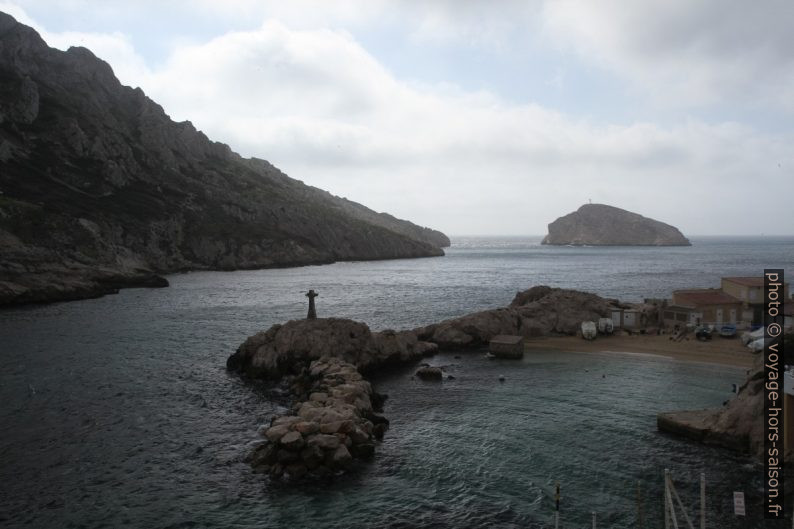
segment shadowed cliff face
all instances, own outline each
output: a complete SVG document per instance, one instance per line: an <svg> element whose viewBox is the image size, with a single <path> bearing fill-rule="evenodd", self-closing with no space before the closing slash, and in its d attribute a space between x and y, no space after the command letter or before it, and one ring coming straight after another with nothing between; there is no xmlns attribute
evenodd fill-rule
<svg viewBox="0 0 794 529"><path fill-rule="evenodd" d="M558 245L599 245L662 246L689 246L690 243L676 227L615 207L599 204L585 204L575 212L559 218L548 225L549 232L541 244Z"/></svg>
<svg viewBox="0 0 794 529"><path fill-rule="evenodd" d="M107 64L82 47L62 52L48 47L35 31L0 12L0 282L0 304L82 298L133 285L161 286L167 283L155 274L191 269L234 269L300 265L337 261L439 256L450 242L443 234L371 210L290 178L264 160L242 158L223 144L211 141L188 122L175 123L140 90L121 85Z"/></svg>

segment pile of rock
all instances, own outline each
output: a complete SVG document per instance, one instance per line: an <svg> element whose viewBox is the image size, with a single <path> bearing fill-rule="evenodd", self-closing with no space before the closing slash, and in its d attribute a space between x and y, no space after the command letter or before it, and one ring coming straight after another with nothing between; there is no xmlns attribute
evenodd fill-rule
<svg viewBox="0 0 794 529"><path fill-rule="evenodd" d="M434 343L443 349L477 348L487 346L492 338L498 335L511 335L527 337L545 336L557 334L566 335L575 335L579 329L582 321L596 321L600 318L609 316L612 308L619 305L616 300L606 299L590 293L544 286L537 286L518 293L509 307L482 311L413 330L418 339Z"/></svg>
<svg viewBox="0 0 794 529"><path fill-rule="evenodd" d="M296 479L306 476L323 477L349 468L356 459L368 459L374 454L376 440L381 439L388 426L388 421L373 412L371 384L363 378L354 365L337 358L328 357L312 362L299 384L307 387L306 400L299 401L292 407L292 414L275 417L264 435L268 440L258 447L249 460L256 470L269 473L273 477L284 477Z"/></svg>
<svg viewBox="0 0 794 529"><path fill-rule="evenodd" d="M296 375L308 366L311 361L325 357L337 357L353 365L361 371L365 371L389 364L401 364L433 353L438 349L436 344L419 341L413 332L388 330L372 333L365 323L339 318L326 318L309 320L294 320L281 325L274 325L268 330L249 337L227 361L227 368L258 378L279 379L286 375Z"/></svg>

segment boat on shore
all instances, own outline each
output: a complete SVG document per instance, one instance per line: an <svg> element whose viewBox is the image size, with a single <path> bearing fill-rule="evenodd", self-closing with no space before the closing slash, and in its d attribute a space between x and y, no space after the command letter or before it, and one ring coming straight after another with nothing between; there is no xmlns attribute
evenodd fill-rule
<svg viewBox="0 0 794 529"><path fill-rule="evenodd" d="M734 338L737 333L737 329L736 325L732 324L726 324L722 325L719 331L719 336L727 338Z"/></svg>
<svg viewBox="0 0 794 529"><path fill-rule="evenodd" d="M598 321L598 333L605 335L609 335L613 334L614 330L614 324L612 318L600 318Z"/></svg>
<svg viewBox="0 0 794 529"><path fill-rule="evenodd" d="M589 340L594 340L597 335L597 328L595 322L591 321L585 321L581 323L581 330L582 338Z"/></svg>

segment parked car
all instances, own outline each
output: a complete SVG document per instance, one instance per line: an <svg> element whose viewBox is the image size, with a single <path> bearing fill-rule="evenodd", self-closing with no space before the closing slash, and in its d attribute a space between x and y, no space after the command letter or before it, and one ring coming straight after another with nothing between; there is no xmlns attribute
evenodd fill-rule
<svg viewBox="0 0 794 529"><path fill-rule="evenodd" d="M732 338L736 337L737 330L736 325L732 324L724 324L720 329L719 333L721 337Z"/></svg>

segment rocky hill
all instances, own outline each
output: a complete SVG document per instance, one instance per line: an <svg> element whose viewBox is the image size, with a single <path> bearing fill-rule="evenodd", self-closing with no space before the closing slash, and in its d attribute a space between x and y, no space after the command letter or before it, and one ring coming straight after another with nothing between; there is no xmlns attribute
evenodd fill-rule
<svg viewBox="0 0 794 529"><path fill-rule="evenodd" d="M654 246L687 246L691 245L678 229L670 225L618 208L601 204L585 204L576 211L559 218L548 225L548 235L543 239L542 244L555 245Z"/></svg>
<svg viewBox="0 0 794 529"><path fill-rule="evenodd" d="M440 256L450 241L441 233L372 210L292 179L264 160L241 158L226 145L211 141L189 122L175 123L139 89L120 85L109 65L84 48L71 48L65 52L49 48L35 31L0 12L0 266L0 304L73 299L104 294L128 285L167 286L159 274L192 269L236 269L286 266L356 260Z"/></svg>

